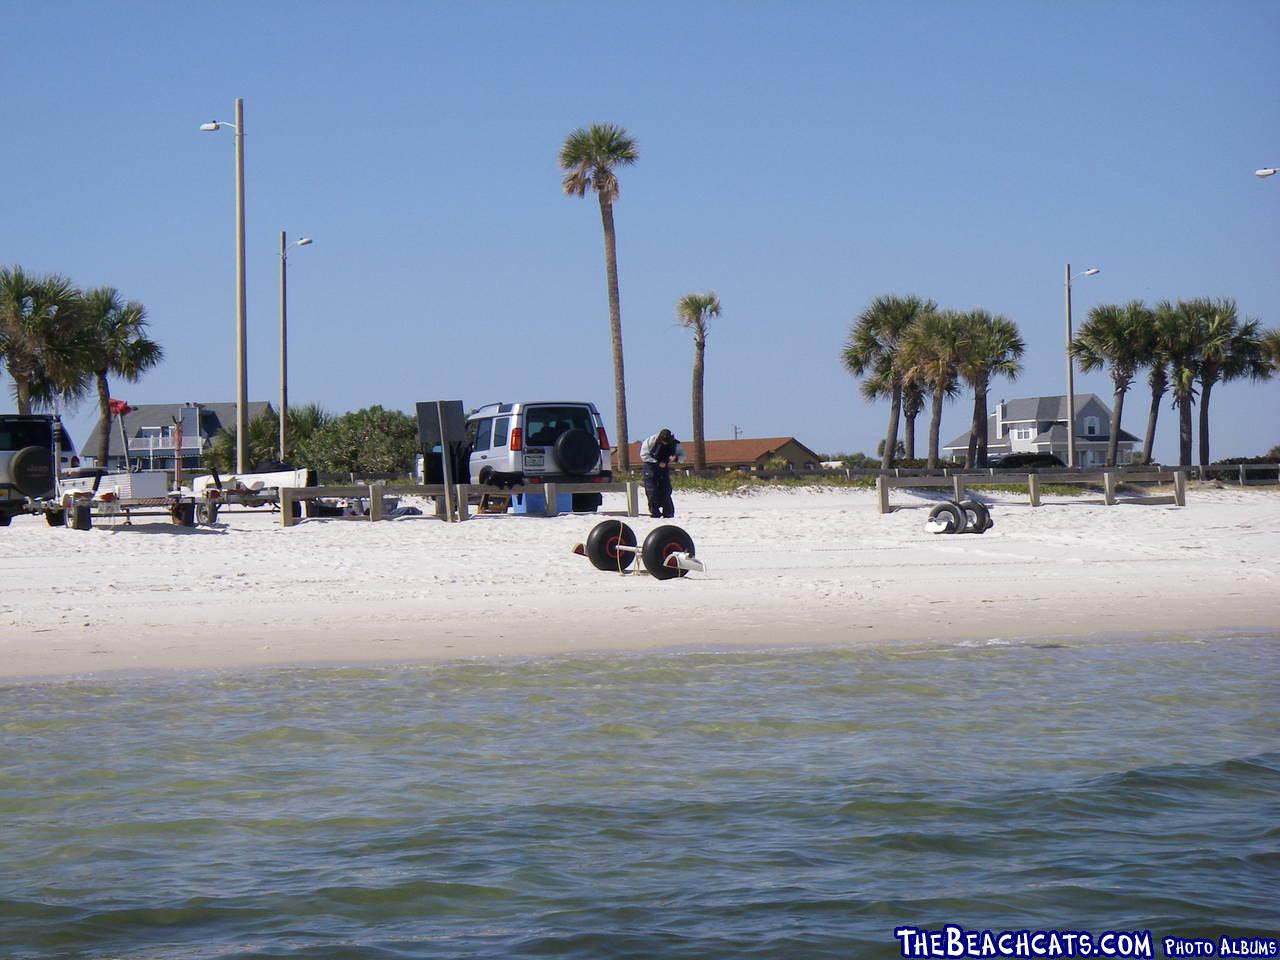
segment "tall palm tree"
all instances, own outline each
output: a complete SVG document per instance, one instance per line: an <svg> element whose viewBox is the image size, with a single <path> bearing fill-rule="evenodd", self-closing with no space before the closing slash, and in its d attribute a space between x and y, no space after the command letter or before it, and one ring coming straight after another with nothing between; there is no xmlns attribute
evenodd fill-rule
<svg viewBox="0 0 1280 960"><path fill-rule="evenodd" d="M903 387L903 368L899 355L899 347L909 328L923 316L938 309L935 302L912 295L904 296L879 296L857 317L841 356L843 365L854 376L865 377L861 390L865 398L873 400L887 396L891 403L888 426L882 456L882 470L891 467L896 450L898 424L901 414Z"/></svg>
<svg viewBox="0 0 1280 960"><path fill-rule="evenodd" d="M1141 460L1143 464L1151 464L1154 440L1161 402L1168 389L1170 361L1168 347L1174 338L1178 320L1177 308L1170 301L1162 300L1143 318L1146 327L1138 334L1141 350L1141 365L1148 368L1148 382L1151 398Z"/></svg>
<svg viewBox="0 0 1280 960"><path fill-rule="evenodd" d="M82 306L85 333L88 343L87 367L96 383L100 416L98 464L106 464L108 455L111 422L109 374L136 383L147 370L156 366L164 356L162 348L146 336L147 320L144 306L136 301L124 301L116 289L109 287L99 287L84 295Z"/></svg>
<svg viewBox="0 0 1280 960"><path fill-rule="evenodd" d="M30 414L33 406L51 402L56 396L71 401L82 395L86 386L84 340L81 335L80 294L70 281L56 274L39 276L28 274L20 266L0 267L0 358L12 379L18 414Z"/></svg>
<svg viewBox="0 0 1280 960"><path fill-rule="evenodd" d="M1190 466L1192 461L1192 411L1197 393L1197 383L1200 372L1202 342L1207 326L1207 318L1214 308L1212 302L1205 299L1178 301L1168 328L1162 333L1169 364L1170 391L1179 417L1179 465Z"/></svg>
<svg viewBox="0 0 1280 960"><path fill-rule="evenodd" d="M1210 462L1209 401L1215 383L1241 379L1258 380L1270 377L1270 364L1267 359L1259 321L1251 319L1241 324L1238 320L1234 300L1217 300L1206 318L1201 347L1199 376L1200 390L1199 455L1200 464L1207 466Z"/></svg>
<svg viewBox="0 0 1280 960"><path fill-rule="evenodd" d="M1022 371L1019 360L1025 349L1025 345L1013 321L982 309L976 309L966 314L963 321L964 337L968 348L957 366L961 375L974 391L974 403L969 446L966 462L967 467L983 467L987 465L987 394L991 378L995 376L1005 376L1012 380Z"/></svg>
<svg viewBox="0 0 1280 960"><path fill-rule="evenodd" d="M693 439L695 451L695 467L699 470L706 470L704 392L704 362L708 320L712 317L719 317L721 310L719 299L712 291L704 294L687 294L678 301L676 308L677 319L680 325L693 330L695 348L692 378L692 401Z"/></svg>
<svg viewBox="0 0 1280 960"><path fill-rule="evenodd" d="M902 345L904 365L909 377L922 383L929 392L931 400L931 410L928 447L928 469L936 469L939 463L940 425L944 401L960 392L958 366L967 349L961 314L954 311L933 311L919 318L907 332Z"/></svg>
<svg viewBox="0 0 1280 960"><path fill-rule="evenodd" d="M604 235L605 262L615 383L615 413L620 468L627 472L630 468L616 244L613 204L619 195L619 183L615 172L616 168L634 164L638 158L637 144L622 127L611 124L595 124L571 132L560 147L558 164L565 172L562 184L566 194L581 198L589 188L596 193L599 203Z"/></svg>
<svg viewBox="0 0 1280 960"><path fill-rule="evenodd" d="M1108 445L1105 464L1113 467L1116 462L1124 399L1146 351L1142 338L1150 327L1147 309L1141 300L1133 300L1124 305L1100 305L1092 309L1071 346L1071 353L1079 363L1082 371L1087 373L1109 366L1113 385L1113 402Z"/></svg>

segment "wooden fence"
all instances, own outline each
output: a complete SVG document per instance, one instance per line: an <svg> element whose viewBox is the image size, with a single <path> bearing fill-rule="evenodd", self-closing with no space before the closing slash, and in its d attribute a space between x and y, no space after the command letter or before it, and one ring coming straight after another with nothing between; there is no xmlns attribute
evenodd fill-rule
<svg viewBox="0 0 1280 960"><path fill-rule="evenodd" d="M1040 472L1021 473L1009 471L994 472L989 475L968 473L948 477L928 476L912 476L902 477L880 474L876 480L879 510L883 514L893 511L889 496L891 489L950 488L956 501L963 500L969 486L1009 485L1026 487L1030 506L1042 506L1041 489L1042 484L1094 486L1103 486L1103 504L1114 505L1118 502L1117 489L1121 483L1149 483L1172 484L1173 496L1149 496L1126 498L1130 502L1152 504L1171 503L1182 508L1186 503L1186 475L1183 471L1139 470L1123 470Z"/></svg>

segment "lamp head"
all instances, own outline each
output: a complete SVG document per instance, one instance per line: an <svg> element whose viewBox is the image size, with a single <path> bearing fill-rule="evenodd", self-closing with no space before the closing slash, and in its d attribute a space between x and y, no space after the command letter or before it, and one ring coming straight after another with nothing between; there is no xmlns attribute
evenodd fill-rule
<svg viewBox="0 0 1280 960"><path fill-rule="evenodd" d="M1278 172L1277 168L1262 168L1255 171L1255 176L1262 178L1273 176Z"/></svg>
<svg viewBox="0 0 1280 960"><path fill-rule="evenodd" d="M302 246L309 245L313 243L312 239L308 237L304 237L295 242L297 246Z"/></svg>
<svg viewBox="0 0 1280 960"><path fill-rule="evenodd" d="M1088 269L1083 272L1082 276L1092 276L1096 275L1100 273L1100 268L1094 267Z"/></svg>
<svg viewBox="0 0 1280 960"><path fill-rule="evenodd" d="M220 125L217 121L210 121L200 125L199 130L202 132L214 132L218 130Z"/></svg>

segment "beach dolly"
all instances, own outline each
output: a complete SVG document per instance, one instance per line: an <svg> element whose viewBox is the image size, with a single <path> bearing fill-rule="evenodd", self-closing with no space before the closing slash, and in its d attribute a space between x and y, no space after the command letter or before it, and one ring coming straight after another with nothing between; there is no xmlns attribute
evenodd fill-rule
<svg viewBox="0 0 1280 960"><path fill-rule="evenodd" d="M967 499L956 502L948 500L938 504L931 510L925 529L934 534L974 533L983 534L994 525L988 508L977 500Z"/></svg>
<svg viewBox="0 0 1280 960"><path fill-rule="evenodd" d="M574 554L587 557L596 569L624 573L639 555L646 571L655 578L661 580L683 577L690 571L705 572L705 565L694 557L695 545L688 533L676 525L662 525L651 531L639 547L633 530L623 521L609 520L596 525L590 532L584 544L578 544L572 549Z"/></svg>

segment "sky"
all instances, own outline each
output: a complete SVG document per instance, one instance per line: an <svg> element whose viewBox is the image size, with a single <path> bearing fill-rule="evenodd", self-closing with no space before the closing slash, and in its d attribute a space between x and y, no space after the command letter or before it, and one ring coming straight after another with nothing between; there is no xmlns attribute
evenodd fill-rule
<svg viewBox="0 0 1280 960"><path fill-rule="evenodd" d="M1219 296L1236 298L1241 314L1280 327L1280 178L1256 179L1254 168L1280 165L1280 4L1261 2L416 2L2 3L7 45L0 67L5 103L0 262L68 276L83 288L109 284L144 304L166 360L137 384L114 384L111 394L135 404L235 399L234 151L231 132L198 133L202 121L233 119L234 98L245 99L249 398L278 398L278 234L315 239L289 255L289 399L338 413L375 404L411 412L417 400L591 399L602 409L613 438L613 383L599 206L562 193L556 154L567 133L593 122L619 123L638 141L639 163L622 171L615 210L631 439L667 426L688 437L693 339L673 315L682 294L714 290L723 304L707 341L706 436L794 436L817 452L873 452L885 429L888 405L864 401L838 358L855 317L879 293L917 294L954 308L982 307L1015 320L1028 346L1019 378L993 384L990 400L1064 393L1063 266L1101 268L1072 287L1077 326L1098 303ZM1219 386L1211 405L1213 458L1263 453L1280 442L1280 382ZM1164 406L1155 458L1177 461L1176 415ZM1149 400L1140 382L1123 424L1140 437ZM967 397L946 407L944 441L968 427ZM1076 374L1076 394L1095 392L1110 404L1109 376ZM66 418L81 444L96 416L92 399Z"/></svg>

